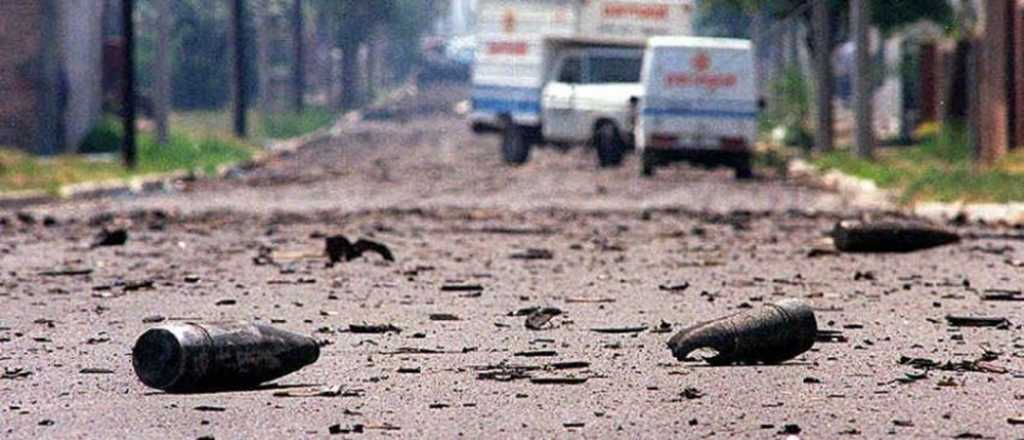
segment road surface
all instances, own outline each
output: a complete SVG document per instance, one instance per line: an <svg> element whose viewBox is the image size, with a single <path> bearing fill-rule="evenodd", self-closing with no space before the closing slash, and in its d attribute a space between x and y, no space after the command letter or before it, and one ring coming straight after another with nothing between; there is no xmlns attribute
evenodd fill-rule
<svg viewBox="0 0 1024 440"><path fill-rule="evenodd" d="M330 437L381 438L767 438L794 435L809 438L1014 438L1024 434L1024 348L1022 303L981 300L992 289L1021 290L1020 242L1010 238L977 240L908 255L808 255L836 220L866 214L837 196L770 176L735 182L730 171L678 167L663 169L655 179L641 179L635 157L618 170L599 170L586 150L538 150L527 166L512 169L499 163L496 139L473 137L458 116L428 110L407 121L369 121L346 125L338 136L226 181L190 183L176 193L41 206L20 217L4 212L0 236L0 396L0 435L6 438L268 438ZM312 335L325 343L320 361L261 390L172 395L145 388L133 374L130 355L135 338L154 324L181 321L249 320ZM800 298L815 306L819 327L841 331L845 341L822 342L798 358L778 366L716 367L673 359L665 344L671 335L692 323L759 307L782 298ZM328 268L322 253L325 234L372 238L388 245L398 259L392 264L372 255ZM517 311L538 305L562 309L547 330L527 330ZM1005 317L1012 323L1004 328L950 327L946 315ZM128 229L126 245L91 249L89 243L102 227ZM349 324L395 324L402 332L366 335L348 332ZM345 392L336 397L280 397L284 393L336 386ZM925 373L901 357L933 359L940 366ZM451 103L451 91L421 97L441 109ZM534 383L545 377L574 378L578 384ZM545 250L550 258L517 259L529 249ZM1014 231L973 227L964 232L1011 235ZM478 291L447 291L444 286L479 285ZM81 275L42 275L65 269L84 269ZM635 328L643 331L611 334L594 330Z"/></svg>

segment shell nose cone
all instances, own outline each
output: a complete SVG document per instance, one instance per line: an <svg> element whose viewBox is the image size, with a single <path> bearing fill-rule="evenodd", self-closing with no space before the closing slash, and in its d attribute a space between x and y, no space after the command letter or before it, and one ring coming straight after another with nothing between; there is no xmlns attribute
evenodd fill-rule
<svg viewBox="0 0 1024 440"><path fill-rule="evenodd" d="M185 359L184 349L178 339L172 332L165 329L157 328L146 331L137 341L132 352L132 364L137 376L146 385L153 388L165 390L171 388L177 383L184 373Z"/></svg>

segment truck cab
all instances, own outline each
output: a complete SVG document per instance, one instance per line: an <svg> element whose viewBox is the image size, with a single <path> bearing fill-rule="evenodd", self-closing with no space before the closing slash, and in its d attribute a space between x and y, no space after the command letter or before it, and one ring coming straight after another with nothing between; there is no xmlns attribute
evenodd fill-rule
<svg viewBox="0 0 1024 440"><path fill-rule="evenodd" d="M567 144L582 144L589 143L597 149L599 166L614 166L620 164L625 151L633 146L632 132L636 114L636 104L642 89L640 82L643 54L643 47L587 45L568 45L552 51L555 55L548 81L543 88L541 102L543 139L548 142Z"/></svg>

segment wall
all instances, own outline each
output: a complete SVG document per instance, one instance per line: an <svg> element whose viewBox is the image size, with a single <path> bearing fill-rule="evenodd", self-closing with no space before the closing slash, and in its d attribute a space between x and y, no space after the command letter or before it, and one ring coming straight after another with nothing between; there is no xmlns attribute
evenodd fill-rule
<svg viewBox="0 0 1024 440"><path fill-rule="evenodd" d="M9 146L16 146L29 149L35 145L34 133L37 122L37 89L40 85L38 81L40 67L38 57L41 48L42 36L39 31L43 16L42 2L35 0L0 0L0 97L0 145Z"/></svg>

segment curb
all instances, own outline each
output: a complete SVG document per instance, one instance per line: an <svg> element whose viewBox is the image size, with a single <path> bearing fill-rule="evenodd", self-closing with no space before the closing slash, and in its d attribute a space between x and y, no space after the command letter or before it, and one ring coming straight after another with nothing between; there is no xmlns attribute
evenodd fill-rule
<svg viewBox="0 0 1024 440"><path fill-rule="evenodd" d="M856 206L867 206L902 212L917 217L936 222L965 222L1008 226L1013 227L1024 226L1024 203L971 203L918 202L908 206L900 206L898 195L893 191L879 188L874 181L849 175L833 169L823 170L801 159L797 158L789 161L787 170L789 176L803 181L811 186L819 187L839 194L850 203Z"/></svg>
<svg viewBox="0 0 1024 440"><path fill-rule="evenodd" d="M788 176L809 186L819 188L839 194L847 204L856 207L892 211L900 209L897 202L898 197L894 192L879 188L874 181L853 176L834 170L824 170L800 158L794 158L789 161L786 171Z"/></svg>

